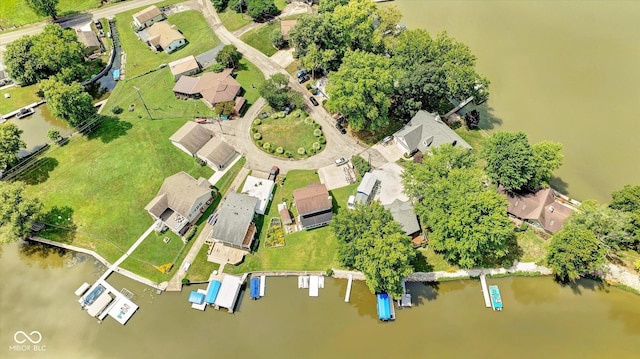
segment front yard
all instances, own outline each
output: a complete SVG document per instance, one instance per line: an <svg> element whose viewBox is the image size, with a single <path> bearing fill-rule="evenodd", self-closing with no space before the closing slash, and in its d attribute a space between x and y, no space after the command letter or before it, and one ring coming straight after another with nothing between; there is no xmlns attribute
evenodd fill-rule
<svg viewBox="0 0 640 359"><path fill-rule="evenodd" d="M49 17L43 17L36 14L32 9L27 6L27 0L2 0L0 3L0 31L15 26L19 26L47 19ZM57 9L60 16L75 13L86 10L99 7L102 1L98 0L60 0Z"/></svg>
<svg viewBox="0 0 640 359"><path fill-rule="evenodd" d="M241 40L251 46L255 48L267 56L271 56L278 51L273 45L270 39L271 33L276 29L280 29L280 21L275 21L269 24L265 24L246 33L241 36Z"/></svg>

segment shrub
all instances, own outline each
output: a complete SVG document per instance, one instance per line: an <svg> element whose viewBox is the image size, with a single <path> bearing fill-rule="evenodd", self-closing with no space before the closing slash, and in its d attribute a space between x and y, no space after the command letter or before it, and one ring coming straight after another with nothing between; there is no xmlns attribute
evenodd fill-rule
<svg viewBox="0 0 640 359"><path fill-rule="evenodd" d="M321 129L315 129L313 133L314 136L318 137L322 136L323 133Z"/></svg>
<svg viewBox="0 0 640 359"><path fill-rule="evenodd" d="M315 129L321 129L321 125L318 123L316 123L313 125Z"/></svg>
<svg viewBox="0 0 640 359"><path fill-rule="evenodd" d="M333 269L331 268L330 268L326 270L326 275L330 277L332 277L334 273Z"/></svg>
<svg viewBox="0 0 640 359"><path fill-rule="evenodd" d="M258 131L257 127L253 126L251 128L251 133L257 133Z"/></svg>
<svg viewBox="0 0 640 359"><path fill-rule="evenodd" d="M313 125L315 123L313 119L310 117L306 117L304 121L305 124L309 125Z"/></svg>
<svg viewBox="0 0 640 359"><path fill-rule="evenodd" d="M184 239L187 241L191 240L195 235L197 231L197 227L196 226L192 226L190 230L185 234Z"/></svg>
<svg viewBox="0 0 640 359"><path fill-rule="evenodd" d="M455 121L455 122L451 124L450 128L454 130L460 128L462 124L461 123L460 121Z"/></svg>
<svg viewBox="0 0 640 359"><path fill-rule="evenodd" d="M315 149L314 149L312 145L311 147L307 148L306 151L308 154L312 155L316 153Z"/></svg>
<svg viewBox="0 0 640 359"><path fill-rule="evenodd" d="M260 140L262 139L262 135L258 132L256 132L255 134L254 132L253 138L256 140Z"/></svg>
<svg viewBox="0 0 640 359"><path fill-rule="evenodd" d="M285 157L289 158L293 157L293 154L291 152L287 151L285 151L284 154Z"/></svg>
<svg viewBox="0 0 640 359"><path fill-rule="evenodd" d="M255 119L253 122L254 125L257 126L261 125L262 122L261 119L257 118L259 119Z"/></svg>
<svg viewBox="0 0 640 359"><path fill-rule="evenodd" d="M635 261L634 266L636 271L640 272L640 260L636 260L638 261Z"/></svg>
<svg viewBox="0 0 640 359"><path fill-rule="evenodd" d="M284 152L284 151L283 147L278 147L276 150L277 153L279 154L283 154Z"/></svg>
<svg viewBox="0 0 640 359"><path fill-rule="evenodd" d="M259 141L256 141L257 146L262 147L263 143L263 141L261 140L257 140Z"/></svg>
<svg viewBox="0 0 640 359"><path fill-rule="evenodd" d="M275 48L280 49L284 48L286 44L286 42L283 37L283 35L280 29L276 28L270 35L270 39L272 43Z"/></svg>
<svg viewBox="0 0 640 359"><path fill-rule="evenodd" d="M298 148L297 153L301 155L303 155L307 152L306 151L303 147L299 147L301 148Z"/></svg>
<svg viewBox="0 0 640 359"><path fill-rule="evenodd" d="M278 118L282 118L286 117L286 115L284 111L282 111L278 113Z"/></svg>
<svg viewBox="0 0 640 359"><path fill-rule="evenodd" d="M206 166L206 162L203 160L197 157L195 157L195 160L198 165L202 167Z"/></svg>
<svg viewBox="0 0 640 359"><path fill-rule="evenodd" d="M311 90L312 86L310 83L307 83L305 86L307 90Z"/></svg>
<svg viewBox="0 0 640 359"><path fill-rule="evenodd" d="M363 158L359 156L353 156L351 160L351 161L353 165L361 176L362 176L369 171L370 171L371 167L369 163Z"/></svg>
<svg viewBox="0 0 640 359"><path fill-rule="evenodd" d="M183 278L182 281L182 285L190 285L190 280L187 278Z"/></svg>
<svg viewBox="0 0 640 359"><path fill-rule="evenodd" d="M279 114L276 112L277 113L273 113L270 117L272 119L277 119L279 118Z"/></svg>
<svg viewBox="0 0 640 359"><path fill-rule="evenodd" d="M112 113L117 114L115 115L122 113L124 109L119 106L115 106L112 110L111 109Z"/></svg>
<svg viewBox="0 0 640 359"><path fill-rule="evenodd" d="M319 142L315 142L312 144L312 148L316 151L320 150L321 148L321 144Z"/></svg>
<svg viewBox="0 0 640 359"><path fill-rule="evenodd" d="M217 73L218 73L222 72L225 68L225 66L223 64L219 63L215 62L217 63L212 64L210 68L211 71Z"/></svg>
<svg viewBox="0 0 640 359"><path fill-rule="evenodd" d="M421 164L423 162L424 158L424 156L422 152L418 152L414 155L413 160L413 162L416 163Z"/></svg>
<svg viewBox="0 0 640 359"><path fill-rule="evenodd" d="M318 138L318 142L321 144L325 144L326 142L326 138L323 136L319 136Z"/></svg>
<svg viewBox="0 0 640 359"><path fill-rule="evenodd" d="M269 150L271 148L271 144L269 142L265 142L262 146L265 150Z"/></svg>

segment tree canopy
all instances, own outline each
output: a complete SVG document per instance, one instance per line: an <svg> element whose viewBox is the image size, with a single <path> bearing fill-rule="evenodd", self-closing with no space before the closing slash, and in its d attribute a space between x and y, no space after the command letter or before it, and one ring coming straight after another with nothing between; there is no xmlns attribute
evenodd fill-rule
<svg viewBox="0 0 640 359"><path fill-rule="evenodd" d="M225 11L228 5L229 1L230 0L211 0L213 5L217 12L221 12Z"/></svg>
<svg viewBox="0 0 640 359"><path fill-rule="evenodd" d="M632 185L625 185L622 190L618 191L612 193L612 202L608 205L614 209L628 214L630 221L630 232L634 233L636 246L640 241L640 185L630 186Z"/></svg>
<svg viewBox="0 0 640 359"><path fill-rule="evenodd" d="M398 223L394 221L390 212L379 203L375 202L368 206L357 206L353 211L342 211L333 218L331 226L339 242L338 253L339 259L343 265L360 270L365 274L367 285L373 293L384 292L388 293L395 298L399 298L402 293L402 280L414 271L410 263L415 256L415 252L408 237Z"/></svg>
<svg viewBox="0 0 640 359"><path fill-rule="evenodd" d="M558 279L565 281L574 281L587 274L592 273L601 269L604 263L604 251L592 231L575 228L570 225L565 225L560 231L553 236L548 248L547 263Z"/></svg>
<svg viewBox="0 0 640 359"><path fill-rule="evenodd" d="M30 232L32 224L36 220L42 209L42 205L38 200L25 197L24 192L25 186L23 182L0 182L0 243L8 243L16 240L25 238Z"/></svg>
<svg viewBox="0 0 640 359"><path fill-rule="evenodd" d="M237 50L236 46L232 45L225 45L216 56L216 61L221 64L228 68L232 68L234 69L238 67L239 61L242 57L242 54Z"/></svg>
<svg viewBox="0 0 640 359"><path fill-rule="evenodd" d="M275 5L274 0L246 0L247 6L247 13L252 17L254 21L259 22L263 22L273 17L279 13L279 11Z"/></svg>
<svg viewBox="0 0 640 359"><path fill-rule="evenodd" d="M21 140L20 136L23 131L18 128L15 124L8 122L0 125L0 172L16 163L18 159L17 155L20 150L26 148L25 142Z"/></svg>
<svg viewBox="0 0 640 359"><path fill-rule="evenodd" d="M89 122L90 119L96 115L96 110L93 105L93 99L91 95L87 93L82 85L76 82L67 84L53 77L41 82L41 88L47 100L47 105L54 116L66 121L73 127L80 128Z"/></svg>
<svg viewBox="0 0 640 359"><path fill-rule="evenodd" d="M301 107L304 102L301 95L297 92L293 90L288 86L289 80L289 76L279 73L272 76L260 85L259 90L260 95L264 98L271 107L276 110L283 110L288 106Z"/></svg>
<svg viewBox="0 0 640 359"><path fill-rule="evenodd" d="M429 242L435 251L442 253L449 263L465 268L486 264L494 264L508 254L507 243L513 235L513 226L507 217L506 208L506 200L492 189L485 185L484 173L474 165L475 159L472 154L462 148L446 145L432 149L432 156L424 156L422 164L409 164L402 175L405 192L415 203L415 209L429 233Z"/></svg>
<svg viewBox="0 0 640 359"><path fill-rule="evenodd" d="M26 0L27 4L37 15L44 16L50 16L53 20L57 20L57 11L56 7L57 7L59 0Z"/></svg>
<svg viewBox="0 0 640 359"><path fill-rule="evenodd" d="M588 200L581 203L579 210L572 213L565 222L565 225L576 230L585 230L590 231L608 256L613 256L621 249L631 246L635 241L630 230L631 217L628 213L619 211L600 204L594 200Z"/></svg>
<svg viewBox="0 0 640 359"><path fill-rule="evenodd" d="M58 74L66 82L82 79L86 72L82 65L84 61L84 47L78 40L73 30L63 29L58 24L52 24L44 27L43 32L37 35L23 37L7 45L5 56L5 62L10 76L24 85L29 85Z"/></svg>
<svg viewBox="0 0 640 359"><path fill-rule="evenodd" d="M374 131L389 125L389 110L391 106L390 97L394 90L395 73L391 65L391 60L383 56L361 51L348 51L345 56L339 70L329 74L329 81L327 88L330 98L326 105L329 110L335 112L340 112L349 119L349 126L356 130L369 130Z"/></svg>

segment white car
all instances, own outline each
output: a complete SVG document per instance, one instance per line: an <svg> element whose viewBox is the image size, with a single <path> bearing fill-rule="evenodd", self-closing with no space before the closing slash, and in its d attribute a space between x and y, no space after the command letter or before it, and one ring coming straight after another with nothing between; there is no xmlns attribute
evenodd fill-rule
<svg viewBox="0 0 640 359"><path fill-rule="evenodd" d="M340 166L346 164L348 161L349 160L344 157L342 157L335 160L335 162L336 166Z"/></svg>

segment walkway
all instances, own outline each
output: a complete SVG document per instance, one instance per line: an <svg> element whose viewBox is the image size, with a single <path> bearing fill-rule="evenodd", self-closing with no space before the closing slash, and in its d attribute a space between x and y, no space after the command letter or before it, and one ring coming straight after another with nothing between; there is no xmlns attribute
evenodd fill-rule
<svg viewBox="0 0 640 359"><path fill-rule="evenodd" d="M125 254L124 254L111 266L105 272L100 278L99 281L104 280L114 271L117 271L120 264L126 260L130 254L134 252L135 250L144 240L155 228L155 222L147 229L129 249Z"/></svg>

